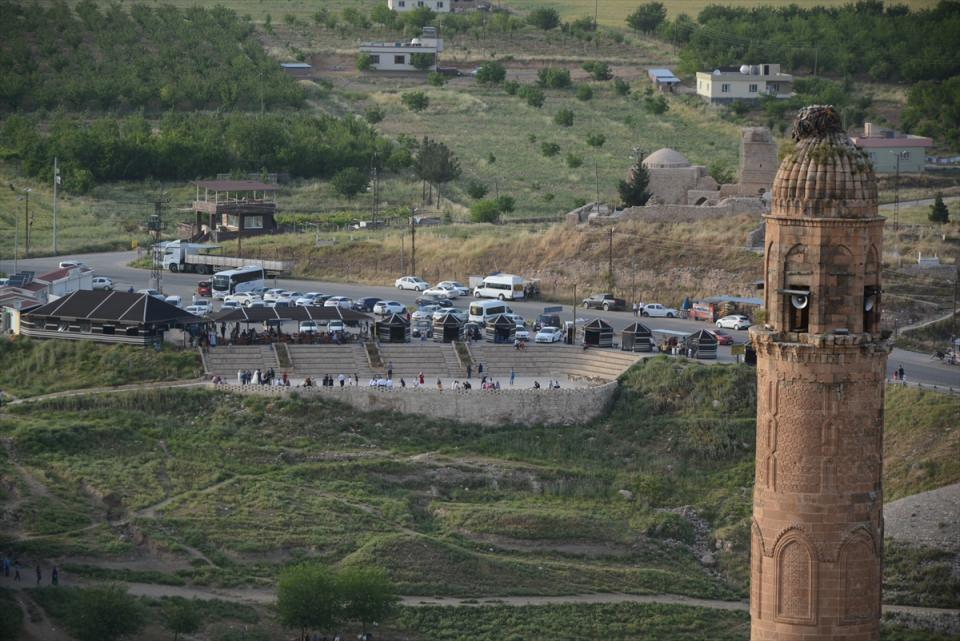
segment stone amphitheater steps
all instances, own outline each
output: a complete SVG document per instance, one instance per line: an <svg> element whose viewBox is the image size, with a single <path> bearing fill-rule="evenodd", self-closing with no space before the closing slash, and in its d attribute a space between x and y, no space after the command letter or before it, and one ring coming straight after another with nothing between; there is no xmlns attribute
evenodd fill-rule
<svg viewBox="0 0 960 641"><path fill-rule="evenodd" d="M287 345L293 364L296 376L303 377L321 378L325 375L337 376L341 374L351 376L355 373L365 381L373 375L362 346L357 344L348 345Z"/></svg>
<svg viewBox="0 0 960 641"><path fill-rule="evenodd" d="M272 367L279 372L280 368L273 345L254 345L252 346L219 346L211 349L208 353L204 354L204 359L209 373L219 375L231 380L236 378L237 370L246 369L253 371L259 368L264 371Z"/></svg>
<svg viewBox="0 0 960 641"><path fill-rule="evenodd" d="M565 375L595 379L614 380L639 359L640 355L608 349L593 349L585 351L581 348L556 345L541 345L531 344L521 351L515 350L512 345L495 345L487 343L471 343L470 348L474 361L484 363L484 372L489 373L496 378L506 377L512 367L518 376L555 377Z"/></svg>
<svg viewBox="0 0 960 641"><path fill-rule="evenodd" d="M428 341L421 341L408 344L394 344L380 343L379 348L385 371L392 361L393 367L393 375L394 379L402 377L410 379L420 372L424 373L426 378L445 377L457 377L462 375L451 344Z"/></svg>

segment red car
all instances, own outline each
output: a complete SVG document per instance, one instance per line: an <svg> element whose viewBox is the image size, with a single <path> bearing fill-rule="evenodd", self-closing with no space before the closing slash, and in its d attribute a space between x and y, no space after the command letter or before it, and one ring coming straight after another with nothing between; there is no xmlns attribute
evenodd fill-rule
<svg viewBox="0 0 960 641"><path fill-rule="evenodd" d="M211 285L210 281L203 280L198 282L196 292L198 296L205 297L212 297L212 292Z"/></svg>
<svg viewBox="0 0 960 641"><path fill-rule="evenodd" d="M716 338L719 345L731 345L735 342L732 336L721 330L705 330L711 333Z"/></svg>

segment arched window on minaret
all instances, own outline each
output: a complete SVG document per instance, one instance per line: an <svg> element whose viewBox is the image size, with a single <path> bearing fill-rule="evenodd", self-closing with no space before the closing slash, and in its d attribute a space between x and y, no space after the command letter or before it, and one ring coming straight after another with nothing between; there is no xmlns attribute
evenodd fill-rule
<svg viewBox="0 0 960 641"><path fill-rule="evenodd" d="M786 254L783 265L783 287L781 292L784 297L782 307L784 311L783 326L789 332L807 332L809 328L810 281L812 274L812 268L810 264L806 246L802 244L795 244Z"/></svg>
<svg viewBox="0 0 960 641"><path fill-rule="evenodd" d="M871 246L866 256L864 276L863 311L863 332L875 334L880 332L880 322L881 318L880 309L881 290L880 285L880 261L876 246Z"/></svg>

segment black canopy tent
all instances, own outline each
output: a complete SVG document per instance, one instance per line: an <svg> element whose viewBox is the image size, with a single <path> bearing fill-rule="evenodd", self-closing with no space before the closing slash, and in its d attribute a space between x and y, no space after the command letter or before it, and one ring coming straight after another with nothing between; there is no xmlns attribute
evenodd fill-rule
<svg viewBox="0 0 960 641"><path fill-rule="evenodd" d="M612 347L614 334L614 330L610 324L600 318L596 318L583 325L583 344L594 347Z"/></svg>
<svg viewBox="0 0 960 641"><path fill-rule="evenodd" d="M487 341L498 343L513 343L516 331L516 322L511 318L503 314L500 314L487 320L485 326L485 337Z"/></svg>
<svg viewBox="0 0 960 641"><path fill-rule="evenodd" d="M396 343L409 342L411 337L410 326L409 322L402 316L398 314L394 314L375 322L375 332L378 341L388 343Z"/></svg>
<svg viewBox="0 0 960 641"><path fill-rule="evenodd" d="M689 354L698 359L717 359L717 340L715 336L708 331L702 329L686 337L684 342Z"/></svg>
<svg viewBox="0 0 960 641"><path fill-rule="evenodd" d="M634 323L629 325L623 330L621 338L621 350L638 352L636 351L652 352L654 344L651 329L640 323Z"/></svg>
<svg viewBox="0 0 960 641"><path fill-rule="evenodd" d="M441 317L434 320L433 327L433 335L434 341L443 342L452 342L461 340L463 331L463 321L455 315L451 313L446 313Z"/></svg>
<svg viewBox="0 0 960 641"><path fill-rule="evenodd" d="M51 338L146 345L162 340L164 332L173 328L182 328L202 323L202 319L171 304L148 295L128 292L79 290L32 310L24 315L21 325L21 333L35 338Z"/></svg>
<svg viewBox="0 0 960 641"><path fill-rule="evenodd" d="M222 310L211 317L215 322L237 322L250 323L298 321L312 320L325 323L334 320L342 320L345 324L352 325L372 319L369 315L352 310L339 307L307 306L291 306L278 308L260 307L248 308L244 307Z"/></svg>

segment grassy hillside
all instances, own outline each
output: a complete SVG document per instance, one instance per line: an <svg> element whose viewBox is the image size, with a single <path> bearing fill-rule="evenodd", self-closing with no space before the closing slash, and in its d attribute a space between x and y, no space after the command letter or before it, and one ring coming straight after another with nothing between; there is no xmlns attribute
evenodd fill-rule
<svg viewBox="0 0 960 641"><path fill-rule="evenodd" d="M132 383L197 378L202 372L200 357L195 350L180 351L167 347L158 352L140 347L98 344L90 341L41 341L22 338L5 338L0 341L0 389L13 396L23 397L74 389L120 385Z"/></svg>

